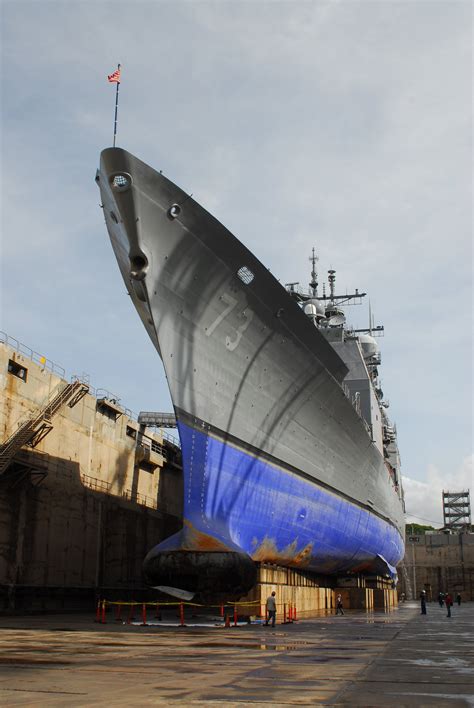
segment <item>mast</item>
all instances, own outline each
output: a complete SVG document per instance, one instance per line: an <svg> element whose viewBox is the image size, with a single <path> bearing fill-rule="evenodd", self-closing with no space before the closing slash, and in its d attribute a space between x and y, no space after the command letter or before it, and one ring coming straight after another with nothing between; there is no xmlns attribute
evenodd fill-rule
<svg viewBox="0 0 474 708"><path fill-rule="evenodd" d="M336 271L333 269L329 269L328 272L328 279L330 290L330 300L331 304L334 304L335 295L334 290L336 277L335 276Z"/></svg>
<svg viewBox="0 0 474 708"><path fill-rule="evenodd" d="M319 260L318 256L315 253L315 249L313 246L312 251L312 256L308 257L312 264L311 279L309 285L311 289L313 297L316 298L318 297L317 292L318 285L316 264Z"/></svg>

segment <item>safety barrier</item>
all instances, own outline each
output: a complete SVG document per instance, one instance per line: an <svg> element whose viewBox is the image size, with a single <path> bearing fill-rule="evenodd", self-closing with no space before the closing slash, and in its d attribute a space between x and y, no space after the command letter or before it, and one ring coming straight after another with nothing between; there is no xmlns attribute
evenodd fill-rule
<svg viewBox="0 0 474 708"><path fill-rule="evenodd" d="M185 627L185 607L200 608L204 610L210 610L217 611L225 627L238 627L239 613L241 621L245 619L247 623L251 623L250 617L254 616L259 623L269 623L265 607L258 601L233 602L229 601L216 605L206 605L197 603L181 601L171 601L167 602L157 601L111 601L104 599L98 599L96 607L95 623L107 624L107 609L115 607L115 621L125 624L130 624L136 620L136 607L141 618L141 626L147 626L147 608L155 608L154 619L162 621L162 608L176 608L179 612L179 627ZM277 603L277 616L280 624L289 624L297 621L296 605L289 603ZM243 607L255 612L243 612Z"/></svg>

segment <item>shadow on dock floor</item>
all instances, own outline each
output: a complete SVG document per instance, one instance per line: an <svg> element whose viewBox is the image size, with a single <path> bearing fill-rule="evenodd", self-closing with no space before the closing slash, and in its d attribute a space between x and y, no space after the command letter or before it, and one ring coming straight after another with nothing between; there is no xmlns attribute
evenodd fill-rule
<svg viewBox="0 0 474 708"><path fill-rule="evenodd" d="M273 628L248 624L237 628L146 626L93 624L93 617L73 616L0 617L0 704L5 705L66 706L132 705L233 706L295 706L304 705L397 706L474 706L474 685L473 602L454 607L451 619L438 604L429 604L427 616L421 616L416 603L407 603L391 613L354 611L342 616L327 616Z"/></svg>

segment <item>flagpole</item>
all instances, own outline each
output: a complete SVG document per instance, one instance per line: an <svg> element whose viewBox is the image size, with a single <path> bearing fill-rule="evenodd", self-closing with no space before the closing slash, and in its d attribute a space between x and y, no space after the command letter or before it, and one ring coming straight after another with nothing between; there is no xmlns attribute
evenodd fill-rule
<svg viewBox="0 0 474 708"><path fill-rule="evenodd" d="M119 90L120 82L119 80L116 84L116 94L115 111L114 126L113 147L115 148L116 141L117 125L118 106ZM118 64L118 69L116 70L120 71L120 64Z"/></svg>

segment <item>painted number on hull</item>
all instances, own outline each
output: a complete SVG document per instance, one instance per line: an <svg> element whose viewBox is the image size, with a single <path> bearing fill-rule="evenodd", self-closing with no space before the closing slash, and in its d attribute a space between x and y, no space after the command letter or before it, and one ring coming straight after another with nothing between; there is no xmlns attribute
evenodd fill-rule
<svg viewBox="0 0 474 708"><path fill-rule="evenodd" d="M234 310L238 303L238 300L227 293L224 293L220 299L227 305L224 309L207 329L205 334L210 337L212 334L223 320ZM237 347L245 331L249 325L253 317L253 310L246 309L243 313L245 320L236 330L236 336L233 340L230 336L226 336L225 343L227 348L232 352Z"/></svg>
<svg viewBox="0 0 474 708"><path fill-rule="evenodd" d="M243 315L245 319L244 323L236 329L236 338L232 341L228 335L226 338L226 346L230 351L234 351L238 345L245 331L249 325L253 317L253 310L244 310Z"/></svg>
<svg viewBox="0 0 474 708"><path fill-rule="evenodd" d="M226 293L224 293L220 299L227 303L227 306L224 310L215 320L206 331L206 335L210 336L227 315L234 309L238 301L234 298Z"/></svg>

